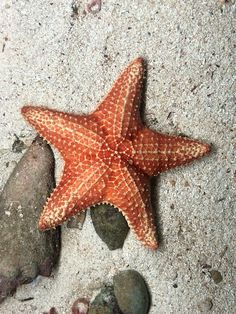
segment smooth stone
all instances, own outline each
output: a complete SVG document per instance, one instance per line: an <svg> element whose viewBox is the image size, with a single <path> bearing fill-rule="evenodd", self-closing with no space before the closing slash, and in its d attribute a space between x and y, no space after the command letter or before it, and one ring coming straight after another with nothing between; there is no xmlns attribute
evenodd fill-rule
<svg viewBox="0 0 236 314"><path fill-rule="evenodd" d="M38 135L31 145L25 153L13 171L6 184L0 196L0 290L0 303L7 296L13 293L20 284L31 282L37 275L49 276L59 256L60 244L60 228L51 231L41 232L38 227L39 216L48 197L55 186L54 169L54 156L50 146Z"/></svg>
<svg viewBox="0 0 236 314"><path fill-rule="evenodd" d="M117 249L122 248L129 229L128 225L123 215L117 209L110 205L101 204L103 205L98 205L94 208L91 209L91 216L94 227L96 232L103 242L105 242L110 250L114 250Z"/></svg>
<svg viewBox="0 0 236 314"><path fill-rule="evenodd" d="M112 285L104 285L104 286L91 304L90 307L88 314L123 314L118 305L116 298L114 294L114 289Z"/></svg>
<svg viewBox="0 0 236 314"><path fill-rule="evenodd" d="M125 314L144 314L148 313L149 308L150 304L150 298L147 286L143 278L137 271L133 270L126 270L120 272L113 277L114 291L118 304L121 310Z"/></svg>

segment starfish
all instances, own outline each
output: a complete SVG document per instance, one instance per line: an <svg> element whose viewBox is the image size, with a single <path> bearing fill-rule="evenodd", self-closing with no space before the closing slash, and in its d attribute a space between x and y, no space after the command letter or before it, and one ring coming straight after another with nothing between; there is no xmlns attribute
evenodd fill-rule
<svg viewBox="0 0 236 314"><path fill-rule="evenodd" d="M108 203L119 209L125 217L130 227L136 234L143 244L152 249L156 249L158 245L156 230L150 199L150 177L177 166L183 165L206 154L210 151L210 145L184 137L167 135L156 132L144 126L139 115L139 105L141 98L145 66L143 58L136 58L123 72L115 83L111 90L94 112L86 116L65 113L43 107L27 106L22 107L22 113L25 118L45 139L59 150L65 162L62 178L45 205L39 223L40 230L44 230L56 227L75 214L92 206L101 203Z"/></svg>

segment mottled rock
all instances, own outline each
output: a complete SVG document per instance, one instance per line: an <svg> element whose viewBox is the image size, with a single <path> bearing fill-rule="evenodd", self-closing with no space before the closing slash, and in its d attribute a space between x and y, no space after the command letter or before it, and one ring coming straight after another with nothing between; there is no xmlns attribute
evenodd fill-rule
<svg viewBox="0 0 236 314"><path fill-rule="evenodd" d="M82 230L83 226L86 216L86 211L82 211L84 212L80 212L74 216L72 216L72 217L68 219L67 223L67 227L70 228L74 228Z"/></svg>
<svg viewBox="0 0 236 314"><path fill-rule="evenodd" d="M123 244L129 230L128 225L123 215L117 209L110 205L98 205L94 208L91 209L91 216L94 227L96 232L99 236L107 245L110 250L114 250L123 247Z"/></svg>
<svg viewBox="0 0 236 314"><path fill-rule="evenodd" d="M101 291L96 297L92 303L89 310L88 314L123 314L118 305L116 298L114 294L114 289L112 285L105 285L101 290Z"/></svg>
<svg viewBox="0 0 236 314"><path fill-rule="evenodd" d="M51 231L43 232L39 231L38 225L39 217L42 211L43 206L55 185L54 172L54 157L50 146L42 139L38 135L15 168L7 182L0 196L0 278L0 302L8 295L12 293L18 285L32 281L38 274L45 276L49 276L53 266L57 260L59 254L60 240L59 229Z"/></svg>
<svg viewBox="0 0 236 314"><path fill-rule="evenodd" d="M140 274L136 271L132 270L126 270L120 272L113 277L114 291L118 304L121 310L125 314L144 314L148 313L150 303L150 299L148 289L144 280Z"/></svg>

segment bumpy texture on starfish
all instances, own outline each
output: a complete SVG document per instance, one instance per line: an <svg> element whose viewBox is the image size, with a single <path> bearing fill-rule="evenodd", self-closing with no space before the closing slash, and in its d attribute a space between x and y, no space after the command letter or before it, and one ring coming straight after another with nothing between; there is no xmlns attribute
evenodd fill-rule
<svg viewBox="0 0 236 314"><path fill-rule="evenodd" d="M95 112L87 116L83 116L60 112L40 107L26 106L22 108L22 114L46 140L55 146L60 152L65 162L64 171L60 182L52 194L44 208L39 224L40 228L43 230L57 226L76 213L98 203L109 203L118 208L126 218L129 225L134 231L139 239L147 246L153 249L158 247L155 224L152 212L150 198L150 177L171 168L185 164L208 153L210 149L209 145L183 137L164 135L151 130L143 126L139 114L139 106L142 89L144 70L144 62L142 58L137 58L125 70L118 79L109 93L101 103Z"/></svg>

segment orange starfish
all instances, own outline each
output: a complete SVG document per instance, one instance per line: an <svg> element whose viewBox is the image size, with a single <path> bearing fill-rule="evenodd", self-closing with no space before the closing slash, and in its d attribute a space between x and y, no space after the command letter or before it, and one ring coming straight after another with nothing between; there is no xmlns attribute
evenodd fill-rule
<svg viewBox="0 0 236 314"><path fill-rule="evenodd" d="M65 162L63 175L60 182L46 203L38 225L43 230L57 226L78 212L98 203L108 203L118 208L123 214L139 239L147 246L153 249L158 247L155 225L150 202L150 177L166 170L189 162L206 154L210 151L210 146L184 137L164 135L156 132L143 126L139 114L139 104L141 96L144 71L144 62L142 58L136 58L125 70L118 79L109 93L94 112L87 116L83 116L60 112L39 107L28 106L22 107L22 114L46 140L55 146L60 152Z"/></svg>

